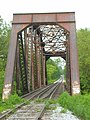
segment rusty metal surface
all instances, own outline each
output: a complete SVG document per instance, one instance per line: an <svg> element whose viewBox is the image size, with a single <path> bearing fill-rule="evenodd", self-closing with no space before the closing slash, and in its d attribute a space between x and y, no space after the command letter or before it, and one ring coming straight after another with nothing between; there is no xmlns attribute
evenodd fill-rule
<svg viewBox="0 0 90 120"><path fill-rule="evenodd" d="M30 23L28 24L33 23L38 23L36 22L42 23L46 22L47 23L52 23L50 22L55 23L53 22L57 23L56 22L60 23L63 22L61 23L66 22L75 22L75 18L74 14L76 13L73 12L63 12L59 13L29 13L31 14L28 13L24 14L20 13L18 14L14 14L13 19L14 17L13 23L16 24L14 23L19 24L23 24L27 23L25 24Z"/></svg>
<svg viewBox="0 0 90 120"><path fill-rule="evenodd" d="M78 59L77 51L76 40L76 30L74 22L72 25L71 23L70 32L71 30L70 37L70 57L71 71L71 82L72 94L78 93L77 94L81 91L80 90L79 76L79 72Z"/></svg>
<svg viewBox="0 0 90 120"><path fill-rule="evenodd" d="M13 79L14 70L15 56L16 51L17 39L17 34L18 30L22 29L22 27L20 26L14 25L12 26L11 39L9 48L8 57L6 69L5 79L4 82L3 95L2 94L3 99L7 98L8 96L9 95L10 95L12 91Z"/></svg>
<svg viewBox="0 0 90 120"><path fill-rule="evenodd" d="M14 68L18 71L20 66L24 66L22 70L19 71L22 71L25 67L25 72L26 76L24 81L22 83L23 88L27 89L27 91L31 89L33 90L38 87L40 87L46 83L47 83L46 78L47 80L46 69L46 60L51 56L60 56L65 59L66 59L67 68L68 77L68 81L67 81L69 85L68 88L71 94L76 94L80 92L79 73L78 63L78 59L76 43L76 37L75 18L75 13L73 12L64 12L60 13L40 13L14 14L13 17L11 38L8 56L4 85L3 94L3 99L8 98L8 95L11 94L13 86L13 80ZM22 47L22 55L24 55L25 56L23 60L19 60L19 59L16 54L17 44L17 39L20 39L22 43L21 47L18 48L21 49ZM19 67L17 63L17 67L15 68L15 60L22 61ZM66 49L67 41L69 41L69 52L66 51ZM22 38L18 38L17 34L22 34ZM16 77L20 80L20 75L16 72L18 76ZM27 86L24 85L27 80ZM69 39L67 40L67 39L68 34L69 35ZM19 55L21 54L19 49ZM20 84L17 81L18 85ZM32 88L29 87L31 86Z"/></svg>

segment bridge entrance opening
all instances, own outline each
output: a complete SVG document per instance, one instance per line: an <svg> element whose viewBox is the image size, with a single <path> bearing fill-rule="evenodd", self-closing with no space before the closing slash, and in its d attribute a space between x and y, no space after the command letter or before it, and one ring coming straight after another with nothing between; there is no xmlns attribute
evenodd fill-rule
<svg viewBox="0 0 90 120"><path fill-rule="evenodd" d="M18 33L17 49L16 54L16 75L17 91L21 89L22 93L24 94L31 91L39 88L48 84L47 77L46 61L51 57L56 57L60 56L65 60L69 62L66 62L67 66L67 72L69 73L70 68L69 61L69 56L70 58L69 51L69 33L67 30L56 24L49 24L41 25L35 24L37 25L31 25L26 28ZM70 83L70 74L67 74L69 79L68 86Z"/></svg>
<svg viewBox="0 0 90 120"><path fill-rule="evenodd" d="M46 70L47 76L47 83L49 84L59 82L63 81L61 82L66 82L66 62L63 58L59 57L50 57L46 62L46 66L47 70L46 68L47 72Z"/></svg>

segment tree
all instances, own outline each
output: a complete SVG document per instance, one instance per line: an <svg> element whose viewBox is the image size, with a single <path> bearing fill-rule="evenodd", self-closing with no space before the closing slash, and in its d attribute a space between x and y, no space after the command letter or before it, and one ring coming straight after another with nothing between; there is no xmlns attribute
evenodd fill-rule
<svg viewBox="0 0 90 120"><path fill-rule="evenodd" d="M47 61L47 79L48 79L49 83L53 82L59 79L62 73L62 68L60 66L58 66L57 62L55 62L55 61L58 61L57 59L55 61L51 59L50 59ZM59 62L60 62L60 61Z"/></svg>
<svg viewBox="0 0 90 120"><path fill-rule="evenodd" d="M0 99L1 97L3 86L4 76L6 64L7 58L8 49L8 45L10 37L11 28L10 25L9 25L5 23L4 22L2 18L1 17L0 15Z"/></svg>
<svg viewBox="0 0 90 120"><path fill-rule="evenodd" d="M60 58L56 58L58 59L54 59L54 61L56 65L56 67L57 65L60 71L61 76L63 73L64 75L64 72L65 60L64 60Z"/></svg>
<svg viewBox="0 0 90 120"><path fill-rule="evenodd" d="M6 62L8 49L8 45L10 37L11 28L9 24L4 23L3 19L2 19L0 15L0 71L3 70L5 70Z"/></svg>
<svg viewBox="0 0 90 120"><path fill-rule="evenodd" d="M80 76L81 91L82 93L85 92L90 92L90 30L88 29L81 29L77 31L77 35L78 41L77 40L78 48L79 62Z"/></svg>

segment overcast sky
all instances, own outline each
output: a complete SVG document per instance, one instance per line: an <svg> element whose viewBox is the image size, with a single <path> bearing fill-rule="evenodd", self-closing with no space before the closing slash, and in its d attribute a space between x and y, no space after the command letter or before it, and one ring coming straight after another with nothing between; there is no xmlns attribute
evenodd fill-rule
<svg viewBox="0 0 90 120"><path fill-rule="evenodd" d="M75 12L76 16L76 28L78 29L88 27L86 28L90 28L90 0L0 0L0 14L3 19L7 22L12 21L13 17L13 13L37 13L58 12Z"/></svg>

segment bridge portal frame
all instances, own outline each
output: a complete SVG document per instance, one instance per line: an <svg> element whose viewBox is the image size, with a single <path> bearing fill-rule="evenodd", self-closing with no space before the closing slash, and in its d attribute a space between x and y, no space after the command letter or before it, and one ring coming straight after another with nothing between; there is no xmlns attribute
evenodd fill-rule
<svg viewBox="0 0 90 120"><path fill-rule="evenodd" d="M31 24L37 24L35 23L42 24L52 23L55 24L55 23L61 26L65 29L69 31L70 33L69 39L70 39L70 70L70 82L69 80L71 87L71 95L80 93L80 88L79 75L78 58L77 52L76 39L76 29L75 16L75 12L61 12L59 13L28 13L22 14L24 13L17 14L13 14L13 19L12 26L11 37L9 49L7 63L5 77L3 91L2 97L3 99L8 98L8 97L12 92L14 70L15 62L16 47L17 43L17 33L26 27Z"/></svg>

